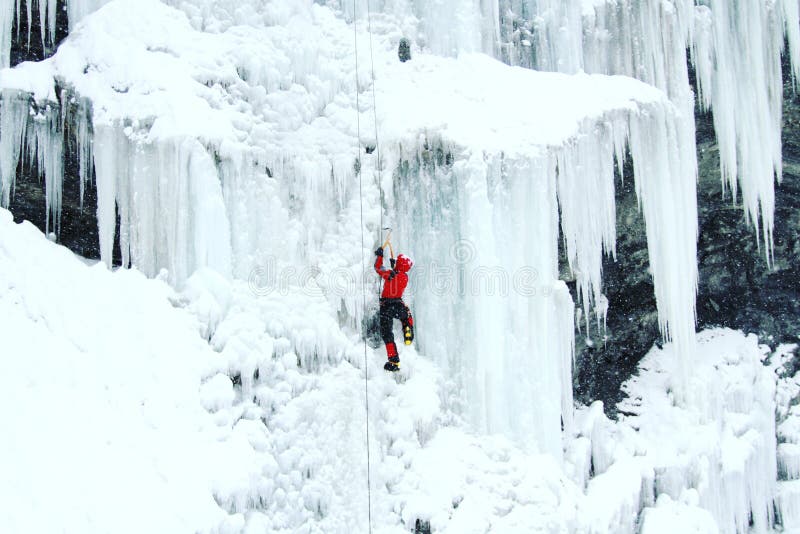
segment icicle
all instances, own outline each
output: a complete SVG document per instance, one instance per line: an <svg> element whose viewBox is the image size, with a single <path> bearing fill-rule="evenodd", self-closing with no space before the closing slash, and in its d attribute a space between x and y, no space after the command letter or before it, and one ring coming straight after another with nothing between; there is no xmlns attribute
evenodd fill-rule
<svg viewBox="0 0 800 534"><path fill-rule="evenodd" d="M57 0L47 0L47 8L48 34L49 42L54 45L56 42L56 35L57 21L56 17L57 11Z"/></svg>
<svg viewBox="0 0 800 534"><path fill-rule="evenodd" d="M34 121L35 143L31 147L35 146L37 157L37 165L40 177L44 177L46 193L46 230L58 233L60 229L60 224L63 180L63 131L61 127L61 119L59 111L48 104L44 111L44 117L36 117Z"/></svg>
<svg viewBox="0 0 800 534"><path fill-rule="evenodd" d="M671 115L664 105L656 105L631 120L630 146L635 172L636 193L645 216L649 259L653 278L661 330L666 339L673 341L681 368L675 388L679 397L685 401L689 365L694 356L697 278L696 241L697 237L696 172L693 143L680 133L686 129L680 124L683 119L680 115Z"/></svg>
<svg viewBox="0 0 800 534"><path fill-rule="evenodd" d="M28 30L27 41L27 45L29 49L31 45L31 39L33 24L33 1L26 1L27 28Z"/></svg>
<svg viewBox="0 0 800 534"><path fill-rule="evenodd" d="M732 4L726 1L708 0L704 16L710 19L703 30L707 33L697 42L698 53L703 60L697 63L699 83L703 84L701 91L709 93L720 152L722 177L735 198L740 185L746 219L754 225L757 235L763 240L767 261L771 263L775 177L780 178L782 172L781 133L782 82L780 61L784 43L784 10L774 4L753 0ZM798 39L796 6L787 9L795 20L786 22L795 25L786 31L790 39Z"/></svg>
<svg viewBox="0 0 800 534"><path fill-rule="evenodd" d="M612 141L616 138L615 131L620 128L625 131L624 124L613 127L610 121L602 125L597 137L585 135L579 137L565 149L558 151L558 197L562 214L561 223L570 267L575 274L588 328L591 303L599 301L602 294L601 282L603 252L616 255L616 218L614 190L614 155L620 153L620 147L612 147ZM587 172L591 168L595 174L592 178L587 179Z"/></svg>
<svg viewBox="0 0 800 534"><path fill-rule="evenodd" d="M230 226L214 161L198 141L190 139L150 141L129 127L111 126L95 123L94 152L98 194L98 223L103 261L110 266L117 218L119 216L120 252L123 266L132 265L149 276L155 276L161 268L169 270L170 282L180 285L197 269L208 266L224 276L230 276L232 268Z"/></svg>
<svg viewBox="0 0 800 534"><path fill-rule="evenodd" d="M19 31L21 26L20 23L21 1L22 0L15 0L15 4L16 22L17 32L16 37L19 38Z"/></svg>
<svg viewBox="0 0 800 534"><path fill-rule="evenodd" d="M10 64L10 54L12 39L12 30L15 18L18 32L22 25L21 14L21 0L14 0L13 4L10 0L0 8L0 68L7 68ZM57 19L58 15L58 0L38 0L38 12L40 27L41 43L45 51L56 42ZM70 31L87 15L98 9L111 0L66 0L66 13L68 17ZM25 5L27 28L27 46L30 48L33 17L34 0L26 0Z"/></svg>
<svg viewBox="0 0 800 534"><path fill-rule="evenodd" d="M12 36L12 30L14 18L14 5L9 2L3 2L0 8L0 67L5 68L9 66L10 62L10 55Z"/></svg>
<svg viewBox="0 0 800 534"><path fill-rule="evenodd" d="M47 26L47 19L49 3L53 0L38 0L39 16L40 28L41 42L43 50L47 50L46 44L49 33ZM29 16L28 21L30 26L32 20ZM30 0L28 3L31 4Z"/></svg>
<svg viewBox="0 0 800 534"><path fill-rule="evenodd" d="M30 111L30 102L26 95L13 91L2 91L2 99L0 103L0 193L0 205L8 208L14 188L18 166L27 135L26 134Z"/></svg>
<svg viewBox="0 0 800 534"><path fill-rule="evenodd" d="M86 187L91 184L93 172L93 138L91 130L91 111L89 107L89 103L82 99L79 99L78 108L75 112L73 123L77 143L78 153L80 192L80 203L82 209L84 200Z"/></svg>
<svg viewBox="0 0 800 534"><path fill-rule="evenodd" d="M793 79L796 87L800 80L800 7L796 1L790 0L782 0L783 14L785 25L785 32L788 43L789 54L791 60Z"/></svg>
<svg viewBox="0 0 800 534"><path fill-rule="evenodd" d="M561 415L564 435L571 435L574 417L573 386L573 371L575 360L574 311L575 305L564 281L558 281L553 290L554 305L558 315L558 325L556 331L560 336L559 347L553 352L560 357L561 389Z"/></svg>
<svg viewBox="0 0 800 534"><path fill-rule="evenodd" d="M27 94L5 89L2 94L2 105L0 121L0 190L0 205L5 206L9 205L16 178L17 167L27 147L27 158L29 162L35 162L39 178L44 179L45 189L46 218L45 231L58 233L60 228L63 175L63 131L60 113L51 103L45 103L37 115L31 108L31 100Z"/></svg>
<svg viewBox="0 0 800 534"><path fill-rule="evenodd" d="M125 155L120 153L119 133L115 128L107 126L95 124L94 156L95 160L97 195L97 214L100 250L101 259L110 269L112 265L114 240L116 224L116 190L117 174L121 172L127 172Z"/></svg>

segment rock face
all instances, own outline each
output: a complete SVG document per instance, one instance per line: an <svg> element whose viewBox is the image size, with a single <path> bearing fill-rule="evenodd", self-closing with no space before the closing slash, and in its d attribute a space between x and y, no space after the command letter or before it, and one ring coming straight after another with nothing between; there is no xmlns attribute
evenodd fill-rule
<svg viewBox="0 0 800 534"><path fill-rule="evenodd" d="M719 155L710 114L697 110L697 146L699 173L698 200L700 237L698 243L699 281L697 304L698 329L714 326L723 326L755 333L766 343L797 342L800 338L800 97L793 91L788 77L784 86L783 146L784 170L782 183L776 187L774 265L768 267L763 247L759 244L752 226L745 223L740 199L732 199L730 191L723 194L719 163ZM651 278L647 271L648 257L643 218L639 212L632 181L628 180L617 190L617 222L618 238L617 261L607 260L604 265L605 292L610 302L605 337L592 323L588 344L584 324L576 334L577 366L575 377L575 396L578 401L587 403L599 399L605 401L607 411L612 415L621 396L620 386L634 371L639 361L653 344L661 341Z"/></svg>

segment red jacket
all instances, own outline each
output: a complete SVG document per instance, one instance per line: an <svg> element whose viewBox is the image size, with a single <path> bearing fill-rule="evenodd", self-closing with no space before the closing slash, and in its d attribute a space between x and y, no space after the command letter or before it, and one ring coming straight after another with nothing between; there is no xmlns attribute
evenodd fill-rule
<svg viewBox="0 0 800 534"><path fill-rule="evenodd" d="M384 281L384 285L381 298L402 298L405 289L408 283L408 276L405 272L410 268L411 264L410 260L404 261L399 261L401 256L398 256L398 260L395 265L395 270L386 269L383 265L383 256L378 256L375 261L374 268Z"/></svg>

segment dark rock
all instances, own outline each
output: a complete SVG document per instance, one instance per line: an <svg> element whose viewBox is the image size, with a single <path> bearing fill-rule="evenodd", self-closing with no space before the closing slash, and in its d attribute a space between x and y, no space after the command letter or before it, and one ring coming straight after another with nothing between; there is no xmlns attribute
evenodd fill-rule
<svg viewBox="0 0 800 534"><path fill-rule="evenodd" d="M421 519L417 519L415 523L414 534L431 534L431 530L430 523Z"/></svg>
<svg viewBox="0 0 800 534"><path fill-rule="evenodd" d="M401 62L405 62L411 60L411 49L409 40L406 38L401 38L398 48L398 56Z"/></svg>

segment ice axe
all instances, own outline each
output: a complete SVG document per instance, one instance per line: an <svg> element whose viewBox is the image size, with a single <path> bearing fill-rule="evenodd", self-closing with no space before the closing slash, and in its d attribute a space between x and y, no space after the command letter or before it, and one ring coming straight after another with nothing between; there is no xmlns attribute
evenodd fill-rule
<svg viewBox="0 0 800 534"><path fill-rule="evenodd" d="M385 227L387 228L383 228L383 230L388 230L388 235L387 233L386 238L382 246L382 248L386 248L388 245L390 253L390 258L394 259L394 256L392 247L390 239L391 239L392 229L389 227Z"/></svg>

